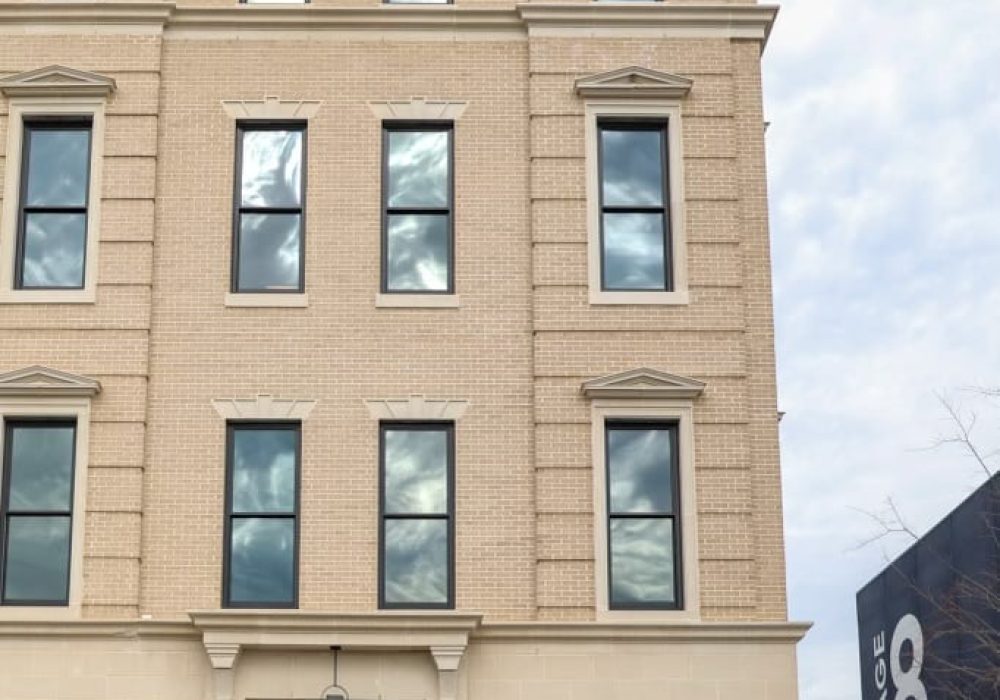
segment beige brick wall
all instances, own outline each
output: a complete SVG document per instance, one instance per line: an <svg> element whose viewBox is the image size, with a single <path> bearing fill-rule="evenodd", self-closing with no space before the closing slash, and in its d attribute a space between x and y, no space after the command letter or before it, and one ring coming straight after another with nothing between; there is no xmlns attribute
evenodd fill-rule
<svg viewBox="0 0 1000 700"><path fill-rule="evenodd" d="M300 607L358 612L375 610L377 550L377 429L362 400L419 394L472 402L457 431L457 605L495 620L585 620L594 618L593 487L589 404L578 394L581 380L646 365L708 382L694 409L702 613L706 620L781 620L785 608L758 41L722 39L545 38L401 40L306 37L149 35L4 35L0 45L0 75L56 63L109 75L119 86L108 106L97 304L0 307L0 371L37 363L96 377L104 387L93 407L86 527L84 614L89 617L179 616L189 609L218 607L220 601L224 478L224 424L209 402L265 394L319 401L303 430ZM634 64L691 77L695 87L683 102L689 306L599 307L588 304L583 103L571 89L577 77ZM380 126L365 102L416 96L468 101L468 108L456 127L456 281L459 310L375 309L379 258ZM228 309L223 302L229 285L234 129L220 102L269 96L323 102L309 125L306 282L311 304L305 309ZM0 177L12 177L4 165L8 105L0 100Z"/></svg>

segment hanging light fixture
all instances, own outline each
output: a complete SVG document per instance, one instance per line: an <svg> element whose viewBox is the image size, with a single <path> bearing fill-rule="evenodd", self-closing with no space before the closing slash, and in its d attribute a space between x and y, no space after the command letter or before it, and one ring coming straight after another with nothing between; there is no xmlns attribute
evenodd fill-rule
<svg viewBox="0 0 1000 700"><path fill-rule="evenodd" d="M345 689L338 684L338 658L340 646L331 646L330 648L333 653L333 684L324 689L321 694L319 700L350 700L350 696L346 689Z"/></svg>

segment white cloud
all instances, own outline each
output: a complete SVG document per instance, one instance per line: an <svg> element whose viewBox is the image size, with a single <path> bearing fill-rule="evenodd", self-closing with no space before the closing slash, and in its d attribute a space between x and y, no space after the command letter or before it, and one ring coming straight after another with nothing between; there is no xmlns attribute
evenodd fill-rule
<svg viewBox="0 0 1000 700"><path fill-rule="evenodd" d="M954 0L946 5L905 0L787 0L765 55L766 103L772 125L768 135L781 408L789 413L782 426L791 616L817 621L800 650L801 694L804 700L852 700L859 695L853 595L905 542L853 552L852 547L870 532L871 524L852 508L876 510L891 493L917 529L924 530L953 508L983 477L967 458L951 450L919 450L947 429L934 392L975 384L999 384L1000 324L995 323L1000 301L1000 200L995 191L1000 178L1000 83L991 77L1000 63L1000 44L993 36L1000 25L1000 3ZM982 439L988 441L1000 434L1000 410L982 417Z"/></svg>

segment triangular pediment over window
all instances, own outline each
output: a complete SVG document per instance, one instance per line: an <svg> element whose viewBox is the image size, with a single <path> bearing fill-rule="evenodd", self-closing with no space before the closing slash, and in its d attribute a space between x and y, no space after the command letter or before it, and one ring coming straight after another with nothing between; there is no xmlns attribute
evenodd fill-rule
<svg viewBox="0 0 1000 700"><path fill-rule="evenodd" d="M705 383L692 379L648 368L637 369L601 377L584 382L581 388L583 394L590 398L678 398L693 399L700 395L705 387Z"/></svg>
<svg viewBox="0 0 1000 700"><path fill-rule="evenodd" d="M116 83L112 78L95 73L78 70L57 65L52 65L46 67L9 76L0 80L0 91L9 96L85 96L106 97L116 89Z"/></svg>
<svg viewBox="0 0 1000 700"><path fill-rule="evenodd" d="M630 66L578 79L575 84L576 92L582 97L634 97L680 99L687 95L693 84L692 80L677 75L636 66Z"/></svg>
<svg viewBox="0 0 1000 700"><path fill-rule="evenodd" d="M40 366L32 366L25 368L0 374L0 395L17 395L86 396L96 395L101 389L100 383L94 379L87 377Z"/></svg>

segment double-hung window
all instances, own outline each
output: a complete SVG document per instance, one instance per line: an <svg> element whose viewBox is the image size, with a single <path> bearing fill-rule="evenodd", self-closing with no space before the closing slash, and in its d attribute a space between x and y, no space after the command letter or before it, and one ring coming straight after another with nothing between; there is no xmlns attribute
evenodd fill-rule
<svg viewBox="0 0 1000 700"><path fill-rule="evenodd" d="M453 191L453 127L451 122L383 122L383 202L381 288L382 293L427 293L454 294Z"/></svg>
<svg viewBox="0 0 1000 700"><path fill-rule="evenodd" d="M670 230L667 137L667 124L665 120L635 121L602 120L598 124L599 154L600 240L600 270L602 291L668 292L673 290Z"/></svg>
<svg viewBox="0 0 1000 700"><path fill-rule="evenodd" d="M304 258L306 143L305 122L274 122L262 123L249 121L237 123L237 155L235 184L232 286L233 293L302 293L304 289Z"/></svg>
<svg viewBox="0 0 1000 700"><path fill-rule="evenodd" d="M21 163L21 177L15 259L14 288L28 290L61 289L83 289L85 280L88 210L90 183L91 141L92 123L90 119L27 119L24 124Z"/></svg>
<svg viewBox="0 0 1000 700"><path fill-rule="evenodd" d="M76 422L72 420L25 420L7 420L4 431L2 513L0 520L2 531L2 601L4 605L41 606L66 606L69 601L70 558L74 494L74 472L76 441Z"/></svg>
<svg viewBox="0 0 1000 700"><path fill-rule="evenodd" d="M678 609L682 607L681 576L677 423L608 421L605 426L608 534L609 608L622 610L641 609Z"/></svg>
<svg viewBox="0 0 1000 700"><path fill-rule="evenodd" d="M297 607L298 565L298 535L300 448L300 425L296 423L229 423L227 440L227 472L223 606L268 608Z"/></svg>
<svg viewBox="0 0 1000 700"><path fill-rule="evenodd" d="M381 608L454 608L454 432L452 423L382 423L380 427L380 545L379 600Z"/></svg>

